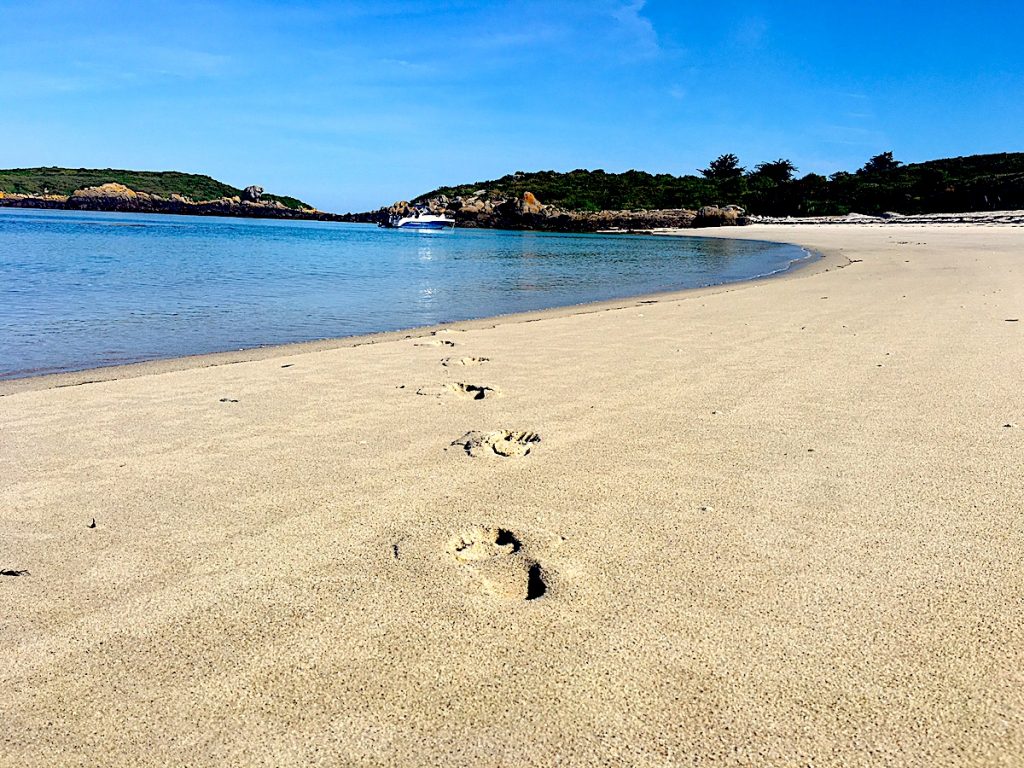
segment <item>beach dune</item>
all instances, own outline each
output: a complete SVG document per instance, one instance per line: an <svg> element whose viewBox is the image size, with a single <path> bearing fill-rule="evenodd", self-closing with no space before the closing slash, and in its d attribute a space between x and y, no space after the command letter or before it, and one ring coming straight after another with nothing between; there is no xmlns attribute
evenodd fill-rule
<svg viewBox="0 0 1024 768"><path fill-rule="evenodd" d="M0 416L0 765L269 765L1012 766L1024 763L1024 231L1015 226L751 226L722 236L796 242L824 255L821 261L781 277L735 285L451 327L444 346L398 336L363 346L275 351L248 362L181 369L133 367L131 376L58 389L50 378L6 385ZM500 396L464 396L468 384Z"/></svg>

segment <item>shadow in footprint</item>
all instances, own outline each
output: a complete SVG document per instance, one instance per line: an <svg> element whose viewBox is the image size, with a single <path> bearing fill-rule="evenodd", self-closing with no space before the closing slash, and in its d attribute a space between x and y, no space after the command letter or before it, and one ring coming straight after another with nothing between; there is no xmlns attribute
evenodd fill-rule
<svg viewBox="0 0 1024 768"><path fill-rule="evenodd" d="M14 577L29 576L30 574L28 570L18 570L9 569L5 570L0 570L0 577Z"/></svg>
<svg viewBox="0 0 1024 768"><path fill-rule="evenodd" d="M461 561L472 561L485 559L499 554L514 554L522 547L519 541L509 530L493 527L476 526L461 533L451 541L450 548L454 556Z"/></svg>
<svg viewBox="0 0 1024 768"><path fill-rule="evenodd" d="M498 391L494 388L488 386L471 384L460 382L456 382L435 386L420 387L416 391L417 395L441 397L447 394L453 394L473 400L480 400L497 395Z"/></svg>
<svg viewBox="0 0 1024 768"><path fill-rule="evenodd" d="M491 387L458 382L447 385L450 390L468 397L474 400L481 400L496 394L496 390Z"/></svg>
<svg viewBox="0 0 1024 768"><path fill-rule="evenodd" d="M539 564L535 563L529 567L528 573L527 590L526 600L532 600L543 596L547 590L547 585L544 580L543 576L543 572Z"/></svg>
<svg viewBox="0 0 1024 768"><path fill-rule="evenodd" d="M465 366L474 366L489 362L490 359L485 357L464 357L458 358L451 357L442 359L441 364L446 367Z"/></svg>
<svg viewBox="0 0 1024 768"><path fill-rule="evenodd" d="M535 561L527 556L519 539L510 530L494 527L476 526L460 533L449 542L448 551L461 567L471 574L481 585L487 594L496 597L530 601L542 596L548 591L542 567Z"/></svg>
<svg viewBox="0 0 1024 768"><path fill-rule="evenodd" d="M498 430L490 432L471 431L452 442L450 446L461 446L467 454L474 457L496 455L507 458L514 457L523 457L530 453L533 445L540 442L541 438L537 433L525 431Z"/></svg>

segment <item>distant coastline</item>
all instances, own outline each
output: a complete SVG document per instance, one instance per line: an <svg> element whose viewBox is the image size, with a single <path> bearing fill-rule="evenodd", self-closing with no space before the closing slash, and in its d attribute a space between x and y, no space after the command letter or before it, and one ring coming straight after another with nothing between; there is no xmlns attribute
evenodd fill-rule
<svg viewBox="0 0 1024 768"><path fill-rule="evenodd" d="M320 211L295 197L267 193L261 186L235 187L206 175L169 171L147 171L50 167L0 169L0 207L116 212L332 221L352 221L351 217Z"/></svg>
<svg viewBox="0 0 1024 768"><path fill-rule="evenodd" d="M411 214L417 209L405 202L371 212L336 214L309 208L288 207L278 200L247 199L240 195L197 202L175 193L168 197L138 191L118 183L107 183L99 186L77 190L71 195L0 193L0 207L103 212L186 215L319 221L386 225L392 217ZM528 192L520 199L492 198L483 202L477 210L467 208L457 214L458 227L469 228L546 231L568 233L592 233L610 231L647 233L654 229L733 225L746 223L741 209L735 206L705 208L698 210L679 209L630 211L573 211L541 204ZM448 200L440 204L431 203L429 210L443 210Z"/></svg>
<svg viewBox="0 0 1024 768"><path fill-rule="evenodd" d="M968 213L967 222L992 219L1007 221L1006 212L1024 209L1024 153L1006 153L942 159L905 165L886 152L871 158L857 172L837 172L828 177L810 173L798 179L794 164L784 159L759 164L749 171L731 154L718 157L696 175L676 176L635 171L614 174L599 170L517 172L498 179L445 187L371 211L339 214L321 211L296 198L266 193L259 185L239 189L205 175L168 171L143 171L46 167L0 170L0 207L305 220L388 225L396 219L422 212L450 217L457 227L573 233L618 232L646 234L656 230L735 226L749 223L883 221L909 216L924 222L956 220Z"/></svg>
<svg viewBox="0 0 1024 768"><path fill-rule="evenodd" d="M263 199L256 193L196 201L175 193L167 197L135 190L119 183L113 182L77 190L70 195L50 194L38 195L0 192L0 207L83 211L210 216L351 222L352 217L319 211L313 208L289 207L277 199Z"/></svg>
<svg viewBox="0 0 1024 768"><path fill-rule="evenodd" d="M4 194L0 199L0 207L32 209L186 215L349 222L354 220L351 216L324 212L313 209L293 209L278 203L243 200L239 197L223 198L198 202L180 199L169 199L136 193L134 195L86 196L73 196L51 195L43 196Z"/></svg>

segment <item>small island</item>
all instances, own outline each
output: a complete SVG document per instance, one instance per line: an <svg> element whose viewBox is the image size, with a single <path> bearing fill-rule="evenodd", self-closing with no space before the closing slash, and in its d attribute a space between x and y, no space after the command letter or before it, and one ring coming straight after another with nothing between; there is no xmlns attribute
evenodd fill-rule
<svg viewBox="0 0 1024 768"><path fill-rule="evenodd" d="M169 171L139 171L112 169L73 169L53 167L0 170L0 206L8 207L240 217L344 221L345 217L323 212L294 197L266 193L261 186L253 185L240 189L204 175Z"/></svg>

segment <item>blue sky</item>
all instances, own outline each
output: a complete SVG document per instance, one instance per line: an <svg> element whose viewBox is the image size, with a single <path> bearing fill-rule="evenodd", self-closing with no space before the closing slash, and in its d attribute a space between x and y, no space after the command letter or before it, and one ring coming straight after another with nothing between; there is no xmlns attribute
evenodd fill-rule
<svg viewBox="0 0 1024 768"><path fill-rule="evenodd" d="M1024 150L1024 6L1014 2L734 2L726 3L612 0L488 2L138 2L0 1L0 168L45 165L181 170L205 173L238 186L257 183L274 192L296 195L326 210L364 210L418 194L441 184L483 180L519 170L592 168L690 174L720 153L735 152L746 165L786 156L804 173L856 169L872 154L891 149L904 161L987 152Z"/></svg>

